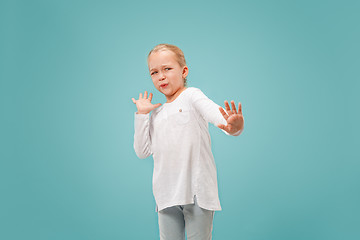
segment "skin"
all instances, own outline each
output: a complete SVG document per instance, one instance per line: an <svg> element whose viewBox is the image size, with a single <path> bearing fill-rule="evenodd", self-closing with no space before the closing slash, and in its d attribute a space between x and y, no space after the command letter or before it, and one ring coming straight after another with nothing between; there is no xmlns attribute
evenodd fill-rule
<svg viewBox="0 0 360 240"><path fill-rule="evenodd" d="M186 88L184 85L184 80L188 74L188 68L185 64L182 68L176 60L176 56L173 52L165 50L165 51L154 52L149 56L148 61L149 72L154 85L157 90L164 94L167 100L166 102L169 103L175 100ZM244 121L242 113L241 103L239 101L238 110L236 109L235 102L231 100L231 110L228 101L224 101L225 106L225 110L219 106L219 110L227 122L227 125L220 124L217 126L230 134L233 134L244 128ZM143 96L142 92L139 95L139 99L136 100L132 98L133 103L136 104L138 114L147 114L161 105L161 103L153 104L151 102L153 94L145 91Z"/></svg>
<svg viewBox="0 0 360 240"><path fill-rule="evenodd" d="M176 60L176 54L170 51L160 51L151 54L148 59L148 63L149 71L151 77L155 88L166 96L167 103L171 102L177 98L179 94L187 88L184 85L184 80L188 74L188 68L186 65L182 67L180 65ZM167 84L166 87L162 85Z"/></svg>

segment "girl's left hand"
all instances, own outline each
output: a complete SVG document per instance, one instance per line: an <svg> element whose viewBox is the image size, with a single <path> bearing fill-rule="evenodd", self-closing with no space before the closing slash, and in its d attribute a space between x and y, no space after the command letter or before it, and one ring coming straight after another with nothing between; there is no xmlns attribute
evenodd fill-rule
<svg viewBox="0 0 360 240"><path fill-rule="evenodd" d="M226 113L221 106L219 109L224 118L227 122L226 126L222 124L218 124L218 127L222 129L232 135L242 129L243 129L244 125L244 119L242 113L241 103L239 101L238 110L237 112L234 101L231 101L232 109L231 111L228 101L224 101L225 105Z"/></svg>

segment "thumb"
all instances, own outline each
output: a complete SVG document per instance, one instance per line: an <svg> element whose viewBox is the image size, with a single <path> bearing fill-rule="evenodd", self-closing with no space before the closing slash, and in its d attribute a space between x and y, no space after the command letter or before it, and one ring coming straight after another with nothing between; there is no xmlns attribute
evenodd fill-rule
<svg viewBox="0 0 360 240"><path fill-rule="evenodd" d="M225 130L225 125L223 124L218 124L217 127L221 129Z"/></svg>
<svg viewBox="0 0 360 240"><path fill-rule="evenodd" d="M158 103L154 105L154 108L156 108L162 105L161 103Z"/></svg>

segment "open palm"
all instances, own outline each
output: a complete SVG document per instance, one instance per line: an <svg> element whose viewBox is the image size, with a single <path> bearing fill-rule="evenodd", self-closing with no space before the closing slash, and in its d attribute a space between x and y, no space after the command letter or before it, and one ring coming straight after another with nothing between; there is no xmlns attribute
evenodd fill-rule
<svg viewBox="0 0 360 240"><path fill-rule="evenodd" d="M231 101L232 109L231 111L228 101L224 101L225 105L226 113L222 107L219 107L219 109L224 118L227 122L227 125L222 124L218 124L218 127L222 129L230 134L233 134L237 132L242 129L243 129L244 125L244 119L242 113L241 103L239 103L238 110L237 112L234 101Z"/></svg>
<svg viewBox="0 0 360 240"><path fill-rule="evenodd" d="M136 106L138 110L138 114L146 114L150 112L154 109L162 105L161 104L161 103L156 104L152 104L151 102L153 94L151 92L148 97L148 94L146 90L143 97L142 93L139 94L139 99L137 100L136 101L133 97L132 99L133 103L137 105Z"/></svg>

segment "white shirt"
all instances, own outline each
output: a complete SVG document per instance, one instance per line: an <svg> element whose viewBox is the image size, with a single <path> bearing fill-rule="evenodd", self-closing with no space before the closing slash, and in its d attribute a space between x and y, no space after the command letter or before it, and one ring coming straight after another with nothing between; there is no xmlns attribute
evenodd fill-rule
<svg viewBox="0 0 360 240"><path fill-rule="evenodd" d="M199 88L189 87L184 90L175 100L169 103L165 103L161 106L153 110L151 114L135 114L134 150L139 158L145 158L152 155L154 160L153 179L153 192L156 203L156 212L168 207L178 205L193 204L195 195L198 205L204 209L213 210L221 210L218 194L217 176L215 163L211 149L211 142L208 127L208 122L213 123L215 126L220 123L227 125L226 121L219 110L219 106L212 101ZM242 129L233 135L238 136L242 131Z"/></svg>

